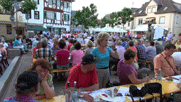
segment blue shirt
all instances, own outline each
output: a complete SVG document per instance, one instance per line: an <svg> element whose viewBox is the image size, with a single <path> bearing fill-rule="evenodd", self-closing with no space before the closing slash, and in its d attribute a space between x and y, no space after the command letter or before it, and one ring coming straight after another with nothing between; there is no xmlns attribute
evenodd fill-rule
<svg viewBox="0 0 181 102"><path fill-rule="evenodd" d="M15 47L19 45L19 41L16 39L13 44L13 47Z"/></svg>
<svg viewBox="0 0 181 102"><path fill-rule="evenodd" d="M147 60L151 60L152 61L156 55L156 47L154 46L149 46L149 48L148 46L146 50L147 56Z"/></svg>
<svg viewBox="0 0 181 102"><path fill-rule="evenodd" d="M33 40L32 47L33 48L38 45L36 44L40 41L35 40L34 42Z"/></svg>
<svg viewBox="0 0 181 102"><path fill-rule="evenodd" d="M136 47L138 52L137 53L138 59L146 59L147 57L146 50L145 52L145 47L142 45L136 45L138 46L134 46Z"/></svg>
<svg viewBox="0 0 181 102"><path fill-rule="evenodd" d="M100 62L98 63L96 63L96 68L102 68L109 67L109 60L111 51L112 51L110 47L106 47L106 51L107 50L105 53L101 53L98 49L97 46L96 48L92 50L92 53L95 57L100 58Z"/></svg>

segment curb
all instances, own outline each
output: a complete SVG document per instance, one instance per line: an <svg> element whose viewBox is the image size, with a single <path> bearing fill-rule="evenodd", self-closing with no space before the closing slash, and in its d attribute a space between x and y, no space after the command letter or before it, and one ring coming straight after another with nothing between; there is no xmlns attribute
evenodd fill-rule
<svg viewBox="0 0 181 102"><path fill-rule="evenodd" d="M3 74L0 79L0 100L3 100L2 97L3 99L6 92L6 88L7 89L9 85L8 82L10 82L12 77L12 75L13 77L15 73L14 73L16 69L16 67L18 63L19 62L21 57L20 56L16 56L12 61L6 70Z"/></svg>

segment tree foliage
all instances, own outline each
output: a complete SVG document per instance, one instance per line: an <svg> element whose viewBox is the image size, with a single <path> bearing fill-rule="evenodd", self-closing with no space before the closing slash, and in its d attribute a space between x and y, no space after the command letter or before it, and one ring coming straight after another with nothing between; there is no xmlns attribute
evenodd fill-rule
<svg viewBox="0 0 181 102"><path fill-rule="evenodd" d="M18 2L21 6L19 10L17 11L20 11L25 14L32 10L34 10L38 7L36 7L37 5L35 1L31 0L17 0ZM0 5L1 5L3 9L11 12L11 15L14 15L15 11L14 12L14 7L12 6L14 2L14 0L2 0L1 2L0 0Z"/></svg>
<svg viewBox="0 0 181 102"><path fill-rule="evenodd" d="M75 15L71 18L74 18L71 20L75 20L73 21L79 23L76 25L84 25L84 26L87 30L89 26L90 26L94 27L98 25L98 19L97 21L98 14L96 14L97 12L97 8L94 4L90 4L90 6L86 7L82 7L82 10L80 10L76 11Z"/></svg>
<svg viewBox="0 0 181 102"><path fill-rule="evenodd" d="M105 17L101 19L102 23L101 27L105 27L106 24L108 24L112 27L119 25L123 24L121 25L123 25L123 28L126 23L131 21L134 20L134 17L131 16L133 12L132 11L131 9L127 8L123 8L123 10L121 11L115 12L111 12L113 13L109 14L110 18L111 19L109 19Z"/></svg>

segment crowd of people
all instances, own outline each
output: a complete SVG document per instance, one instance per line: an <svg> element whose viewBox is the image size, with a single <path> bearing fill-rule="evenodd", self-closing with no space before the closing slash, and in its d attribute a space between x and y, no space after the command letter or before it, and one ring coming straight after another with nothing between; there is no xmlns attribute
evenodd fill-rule
<svg viewBox="0 0 181 102"><path fill-rule="evenodd" d="M40 36L42 37L35 36L32 40L33 40L32 47L32 56L33 64L29 70L22 73L18 78L17 83L15 87L17 91L17 95L15 97L5 98L4 102L11 100L21 101L28 100L38 100L46 98L53 98L55 94L53 82L53 76L60 78L61 74L54 73L54 75L50 74L51 69L55 69L66 70L72 65L65 87L67 89L67 82L70 82L70 87L74 87L74 81L78 82L76 87L83 91L92 91L97 90L103 88L111 87L112 84L110 78L110 69L112 68L117 71L117 75L119 79L119 85L132 84L138 84L146 82L152 79L149 75L143 76L143 72L149 74L151 70L155 72L155 78L157 78L159 71L157 70L161 69L163 77L168 77L180 74L179 70L181 58L181 46L180 48L181 40L181 32L179 35L179 39L172 43L168 43L164 46L157 41L150 41L148 47L146 47L144 40L134 39L130 37L124 38L114 34L110 34L105 32L102 32L97 35L90 36L84 36L76 35L71 37L61 36L61 38ZM82 98L88 101L93 101L93 98L89 94L85 94ZM25 45L21 46L23 51L27 51ZM82 44L85 44L86 49L82 49ZM14 46L18 44L15 40ZM178 87L181 88L181 84L178 84Z"/></svg>

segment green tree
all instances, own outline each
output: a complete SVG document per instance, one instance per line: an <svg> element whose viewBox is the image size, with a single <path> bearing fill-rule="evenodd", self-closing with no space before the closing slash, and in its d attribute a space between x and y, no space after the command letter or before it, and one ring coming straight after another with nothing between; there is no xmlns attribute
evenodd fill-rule
<svg viewBox="0 0 181 102"><path fill-rule="evenodd" d="M25 14L31 11L32 10L34 10L38 8L36 7L37 5L35 1L31 0L17 0L18 2L21 6L21 8L17 11L19 11ZM2 0L1 2L0 0L0 5L1 5L3 9L11 12L11 16L14 16L15 12L14 7L12 6L14 2L14 0Z"/></svg>
<svg viewBox="0 0 181 102"><path fill-rule="evenodd" d="M90 4L90 6L86 7L82 7L82 10L80 10L76 11L76 12L73 18L77 21L78 25L83 25L87 30L90 26L93 27L94 27L98 25L98 21L97 18L98 14L97 13L97 8L94 4Z"/></svg>
<svg viewBox="0 0 181 102"><path fill-rule="evenodd" d="M123 26L123 30L124 28L124 26L126 23L131 21L134 20L134 17L132 16L133 12L130 8L123 8L123 10L118 12L117 13L117 18L118 16L117 21L115 25L116 25L122 24Z"/></svg>

